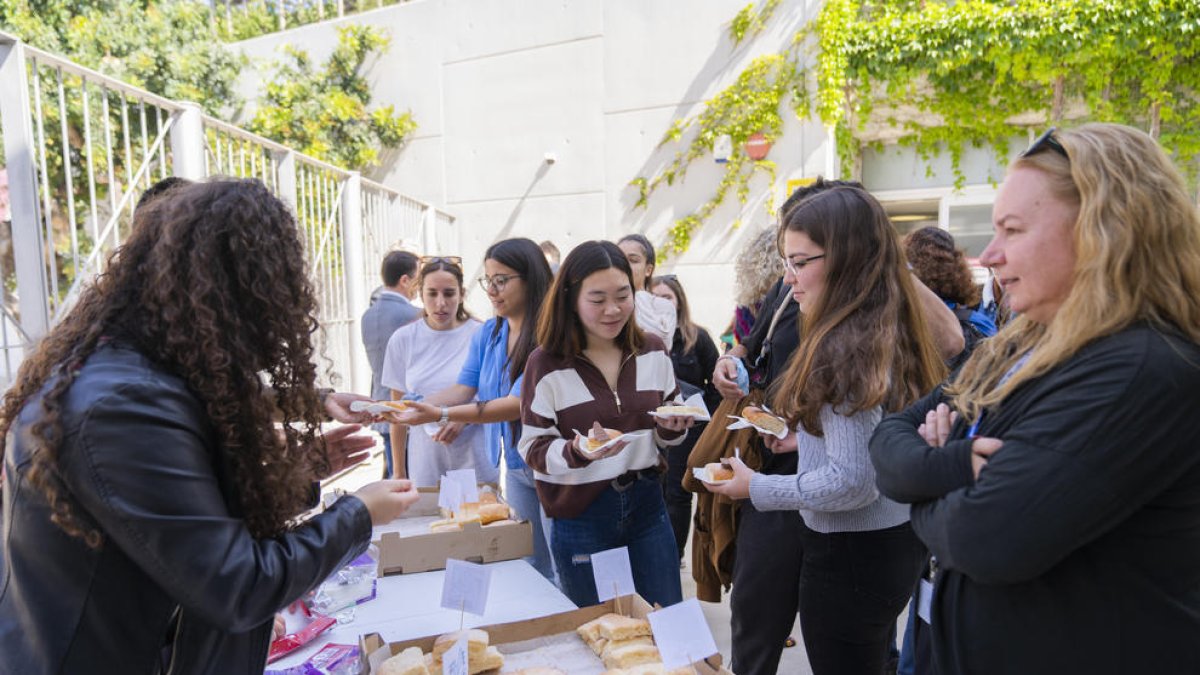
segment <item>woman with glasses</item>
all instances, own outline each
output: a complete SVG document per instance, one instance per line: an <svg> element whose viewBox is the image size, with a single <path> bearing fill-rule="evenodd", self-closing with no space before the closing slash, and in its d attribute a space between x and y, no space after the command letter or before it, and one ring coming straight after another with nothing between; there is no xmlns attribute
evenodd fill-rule
<svg viewBox="0 0 1200 675"><path fill-rule="evenodd" d="M711 384L710 377L719 354L715 343L707 331L691 320L689 303L683 288L675 274L654 277L650 284L651 293L670 302L677 308L677 328L670 352L675 374L684 398L700 393L708 410L713 410L720 403L720 395ZM692 518L692 494L683 488L682 482L689 454L706 425L702 423L692 426L683 442L667 450L668 467L663 490L681 564Z"/></svg>
<svg viewBox="0 0 1200 675"><path fill-rule="evenodd" d="M422 257L416 286L424 309L422 319L397 329L388 342L380 382L391 391L393 399L426 397L455 384L456 375L468 357L471 342L482 325L467 313L464 304L464 281L460 257ZM401 424L391 424L393 466L396 477L408 477L419 487L437 486L441 476L450 470L473 468L479 481L495 483L499 473L483 444L480 427L459 422L433 423L411 428Z"/></svg>
<svg viewBox="0 0 1200 675"><path fill-rule="evenodd" d="M673 344L676 327L676 309L674 305L650 293L648 287L656 266L656 255L654 247L645 236L638 234L629 234L618 240L617 245L627 258L633 273L637 322L641 329L658 337L667 345Z"/></svg>
<svg viewBox="0 0 1200 675"><path fill-rule="evenodd" d="M576 246L564 261L538 320L538 348L529 358L521 401L523 428L519 448L524 459L536 472L538 494L547 513L553 520L551 545L564 593L580 607L596 604L597 596L590 555L625 545L628 549L636 589L648 602L668 606L682 600L675 540L668 521L660 485L662 448L680 443L693 420L689 417L656 418L648 413L677 398L679 391L665 346L656 336L642 333L634 319L633 274L623 252L612 242L590 241ZM628 435L593 452L587 439L574 433L598 426Z"/></svg>
<svg viewBox="0 0 1200 675"><path fill-rule="evenodd" d="M534 350L537 315L551 284L551 273L543 252L536 243L522 237L495 242L485 253L484 268L485 276L478 280L491 302L495 314L475 335L454 384L416 404L399 418L404 424L419 424L433 422L483 424L485 445L490 466L499 466L502 457L506 465L504 496L521 517L533 524L534 555L531 562L547 579L554 580L555 576L548 544L549 523L540 506L534 485L533 473L517 452L522 377L529 354Z"/></svg>
<svg viewBox="0 0 1200 675"><path fill-rule="evenodd" d="M796 453L797 471L791 475L760 474L733 458L734 480L708 489L735 499L749 499L757 511L800 512L798 603L803 637L813 673L883 673L897 616L903 610L926 554L908 522L908 507L879 495L866 443L884 413L903 409L938 384L945 371L924 318L920 298L907 268L898 237L880 204L860 187L836 186L802 201L783 215L781 243L794 300L802 317L801 339L781 379L769 395L772 409L786 419L793 432L784 439L772 438L765 444L774 453Z"/></svg>
<svg viewBox="0 0 1200 675"><path fill-rule="evenodd" d="M937 560L930 598L932 624L920 625L932 638L933 673L1195 673L1200 660L1200 418L1200 218L1182 177L1156 142L1143 132L1119 125L1089 124L1070 130L1051 130L1011 164L993 207L994 237L980 258L999 279L1015 318L975 351L955 380L879 426L870 444L882 492L912 505L913 527Z"/></svg>

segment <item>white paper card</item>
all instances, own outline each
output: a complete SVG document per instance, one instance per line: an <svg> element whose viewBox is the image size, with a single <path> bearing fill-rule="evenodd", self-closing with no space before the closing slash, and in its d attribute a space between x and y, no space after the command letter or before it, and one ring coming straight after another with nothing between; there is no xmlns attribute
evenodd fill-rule
<svg viewBox="0 0 1200 675"><path fill-rule="evenodd" d="M485 614L490 582L491 569L487 566L449 558L446 563L441 604L444 609L461 610L478 615Z"/></svg>
<svg viewBox="0 0 1200 675"><path fill-rule="evenodd" d="M599 601L603 602L612 598L636 593L633 580L629 555L627 547L621 547L591 554L590 558Z"/></svg>
<svg viewBox="0 0 1200 675"><path fill-rule="evenodd" d="M451 511L457 511L463 501L458 482L450 479L444 475L440 483L438 498L438 507Z"/></svg>
<svg viewBox="0 0 1200 675"><path fill-rule="evenodd" d="M442 671L443 675L469 675L468 650L468 642L466 633L455 642L453 646L444 653L442 659Z"/></svg>
<svg viewBox="0 0 1200 675"><path fill-rule="evenodd" d="M648 614L647 618L651 626L655 641L666 669L681 668L695 662L716 654L718 650L699 603L694 597L667 608Z"/></svg>
<svg viewBox="0 0 1200 675"><path fill-rule="evenodd" d="M457 482L459 487L460 503L479 502L477 478L474 469L462 469L447 472L446 477Z"/></svg>
<svg viewBox="0 0 1200 675"><path fill-rule="evenodd" d="M931 624L931 611L934 586L928 579L921 579L918 592L918 596L917 609L919 618L927 624Z"/></svg>

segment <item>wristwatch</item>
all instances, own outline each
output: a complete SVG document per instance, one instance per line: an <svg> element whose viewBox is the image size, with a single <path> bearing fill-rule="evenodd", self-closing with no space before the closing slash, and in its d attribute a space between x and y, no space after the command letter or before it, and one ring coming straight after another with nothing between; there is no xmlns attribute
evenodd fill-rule
<svg viewBox="0 0 1200 675"><path fill-rule="evenodd" d="M441 406L441 414L437 424L444 426L449 423L449 408L446 406Z"/></svg>

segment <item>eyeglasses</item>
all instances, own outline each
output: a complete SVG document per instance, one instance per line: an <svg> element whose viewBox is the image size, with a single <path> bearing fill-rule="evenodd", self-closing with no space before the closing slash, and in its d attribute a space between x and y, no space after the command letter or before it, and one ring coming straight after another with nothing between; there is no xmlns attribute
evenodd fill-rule
<svg viewBox="0 0 1200 675"><path fill-rule="evenodd" d="M523 278L523 275L511 274L499 274L489 277L485 276L478 278L478 283L485 292L490 292L494 290L497 292L502 292L511 279Z"/></svg>
<svg viewBox="0 0 1200 675"><path fill-rule="evenodd" d="M798 274L800 269L817 260L825 258L825 254L822 254L794 260L787 257L783 257L783 262L786 269L794 276Z"/></svg>
<svg viewBox="0 0 1200 675"><path fill-rule="evenodd" d="M461 267L463 262L462 256L423 256L419 259L422 266L432 264L443 263Z"/></svg>
<svg viewBox="0 0 1200 675"><path fill-rule="evenodd" d="M1069 161L1070 157L1065 149L1054 137L1057 127L1050 127L1035 140L1019 157L1023 158L1031 156L1048 149L1058 153Z"/></svg>

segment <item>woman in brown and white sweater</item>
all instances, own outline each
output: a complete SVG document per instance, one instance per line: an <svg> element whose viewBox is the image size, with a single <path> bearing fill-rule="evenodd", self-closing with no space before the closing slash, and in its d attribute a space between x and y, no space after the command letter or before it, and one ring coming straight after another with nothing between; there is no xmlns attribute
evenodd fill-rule
<svg viewBox="0 0 1200 675"><path fill-rule="evenodd" d="M527 361L521 405L523 429L518 451L534 470L538 495L548 516L552 518L551 548L564 592L580 607L598 602L589 556L595 552L628 546L636 590L648 601L666 606L682 600L677 554L658 479L665 465L660 447L681 443L692 420L688 417L657 418L649 414L664 403L677 401L679 391L668 352L660 339L639 330L634 319L634 294L631 268L620 248L609 242L590 241L577 246L564 261L538 320L538 347ZM590 450L588 439L575 433L596 426L621 434L615 442L598 450Z"/></svg>

